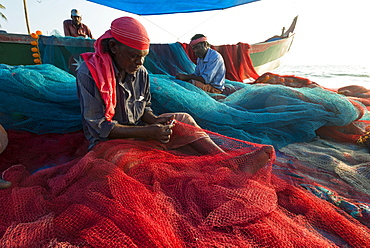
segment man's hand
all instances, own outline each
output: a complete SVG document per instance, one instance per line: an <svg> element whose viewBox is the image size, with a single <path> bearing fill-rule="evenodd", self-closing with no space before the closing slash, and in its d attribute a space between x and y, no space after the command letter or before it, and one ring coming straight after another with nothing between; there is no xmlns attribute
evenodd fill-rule
<svg viewBox="0 0 370 248"><path fill-rule="evenodd" d="M159 117L155 115L150 111L146 111L148 112L145 112L142 118L143 122L145 122L147 124L168 124L174 119L174 115L173 115L169 117Z"/></svg>
<svg viewBox="0 0 370 248"><path fill-rule="evenodd" d="M174 115L167 117L156 117L156 119L154 123L152 124L165 124L163 125L167 124L167 125L171 123L172 120L174 120Z"/></svg>
<svg viewBox="0 0 370 248"><path fill-rule="evenodd" d="M172 134L172 129L175 125L175 121L174 116L170 116L168 117L156 117L156 119L155 124L154 124L147 126L150 132L149 135L150 135L149 139L153 139L158 140L163 143L168 143Z"/></svg>
<svg viewBox="0 0 370 248"><path fill-rule="evenodd" d="M176 75L176 79L179 79L180 80L189 82L190 80L194 80L204 83L206 83L205 79L201 76L197 76L193 74L182 74L180 73Z"/></svg>
<svg viewBox="0 0 370 248"><path fill-rule="evenodd" d="M172 134L172 129L174 125L175 120L174 119L174 115L167 117L158 117L154 115L150 112L145 118L152 120L150 124L145 126L129 126L117 124L115 126L110 133L108 137L112 139L125 138L143 138L157 140L163 143L168 143Z"/></svg>
<svg viewBox="0 0 370 248"><path fill-rule="evenodd" d="M190 79L189 75L186 74L182 74L180 73L176 75L176 79L178 79L184 81L189 81Z"/></svg>
<svg viewBox="0 0 370 248"><path fill-rule="evenodd" d="M170 141L170 137L172 134L172 130L173 124L164 124L166 125L158 124L154 124L144 127L146 128L147 138L160 141L162 143L167 143Z"/></svg>

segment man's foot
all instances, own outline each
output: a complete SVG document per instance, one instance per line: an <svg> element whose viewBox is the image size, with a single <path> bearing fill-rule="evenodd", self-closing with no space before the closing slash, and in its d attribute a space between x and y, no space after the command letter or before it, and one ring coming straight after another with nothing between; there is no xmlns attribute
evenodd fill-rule
<svg viewBox="0 0 370 248"><path fill-rule="evenodd" d="M231 158L229 161L231 167L236 169L237 168L243 172L245 172L253 175L254 174L260 169L264 167L269 162L271 155L274 151L273 147L271 146L264 146L257 150L235 157Z"/></svg>
<svg viewBox="0 0 370 248"><path fill-rule="evenodd" d="M2 179L0 179L0 189L4 189L8 188L13 184L10 182L6 181Z"/></svg>

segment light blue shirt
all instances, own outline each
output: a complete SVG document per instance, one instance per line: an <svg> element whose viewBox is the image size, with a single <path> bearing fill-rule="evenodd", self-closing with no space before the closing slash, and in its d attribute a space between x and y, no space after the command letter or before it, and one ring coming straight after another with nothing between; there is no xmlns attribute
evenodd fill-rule
<svg viewBox="0 0 370 248"><path fill-rule="evenodd" d="M220 90L224 90L225 79L225 75L226 71L223 58L221 54L214 50L210 48L209 48L204 59L198 58L197 60L197 64L195 70L194 75L198 76L202 76L204 79L206 84L209 84L216 88Z"/></svg>

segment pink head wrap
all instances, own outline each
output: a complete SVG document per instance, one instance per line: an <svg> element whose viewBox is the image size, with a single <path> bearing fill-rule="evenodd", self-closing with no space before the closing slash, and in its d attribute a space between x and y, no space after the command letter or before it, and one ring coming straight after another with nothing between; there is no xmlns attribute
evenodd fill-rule
<svg viewBox="0 0 370 248"><path fill-rule="evenodd" d="M100 37L94 43L95 52L93 54L92 52L81 54L81 56L86 63L99 90L106 107L105 112L105 116L108 121L111 121L115 113L116 101L117 103L116 94L116 81L114 69L112 62L112 59L109 53L105 52L101 41L108 38L114 38L120 42L132 48L140 50L145 50L149 49L150 41L147 33L143 25L135 19L130 17L122 17L115 20L111 23L111 29L107 31Z"/></svg>
<svg viewBox="0 0 370 248"><path fill-rule="evenodd" d="M115 39L128 46L138 50L145 50L149 49L150 41L146 30L142 24L134 18L128 17L123 17L117 19L112 22L111 27L111 31L112 35Z"/></svg>
<svg viewBox="0 0 370 248"><path fill-rule="evenodd" d="M197 39L191 41L190 44L192 46L194 46L200 42L208 41L207 40L207 38L205 37L201 37Z"/></svg>

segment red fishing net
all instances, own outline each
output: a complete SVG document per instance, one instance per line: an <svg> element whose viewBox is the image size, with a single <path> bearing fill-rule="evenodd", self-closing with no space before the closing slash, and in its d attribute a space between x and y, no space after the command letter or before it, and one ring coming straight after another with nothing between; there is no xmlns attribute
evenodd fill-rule
<svg viewBox="0 0 370 248"><path fill-rule="evenodd" d="M257 78L252 84L256 84L260 83L267 84L277 84L296 88L307 87L311 88L316 87L321 87L321 86L314 82L306 78L299 77L292 75L280 75L269 72L267 72Z"/></svg>
<svg viewBox="0 0 370 248"><path fill-rule="evenodd" d="M358 101L365 105L370 112L370 90L364 87L356 85L351 85L349 86L342 87L337 90L337 93L342 94L346 96L351 99Z"/></svg>
<svg viewBox="0 0 370 248"><path fill-rule="evenodd" d="M275 156L268 146L250 143L207 132L210 136L226 153L199 155L189 146L170 151L154 149L158 145L153 141L112 140L100 143L85 155L86 143L81 132L62 135L35 135L23 132L9 131L9 148L0 156L2 168L10 166L4 173L4 179L14 182L10 189L0 190L0 247L208 247L370 247L370 229L334 206L303 189L276 177L271 172ZM255 174L241 172L239 168L247 168L259 169ZM31 173L41 167L50 167ZM193 131L189 128L179 130Z"/></svg>

